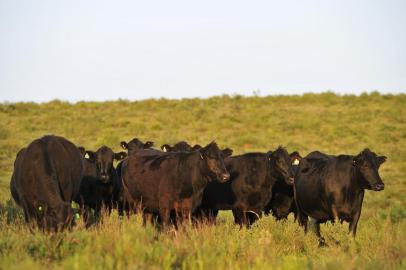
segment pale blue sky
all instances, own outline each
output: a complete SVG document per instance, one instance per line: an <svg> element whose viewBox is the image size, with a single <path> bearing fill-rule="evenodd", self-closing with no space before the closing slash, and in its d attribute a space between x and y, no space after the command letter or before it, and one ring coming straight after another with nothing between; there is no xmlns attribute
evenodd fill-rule
<svg viewBox="0 0 406 270"><path fill-rule="evenodd" d="M259 88L261 95L280 94L293 94L331 90L340 93L357 93L376 90L393 93L406 92L406 0L389 0L285 1L176 1L69 1L47 0L30 1L14 0L0 0L0 101L48 101L56 98L69 101L126 99L204 97L223 94L237 94L250 95Z"/></svg>

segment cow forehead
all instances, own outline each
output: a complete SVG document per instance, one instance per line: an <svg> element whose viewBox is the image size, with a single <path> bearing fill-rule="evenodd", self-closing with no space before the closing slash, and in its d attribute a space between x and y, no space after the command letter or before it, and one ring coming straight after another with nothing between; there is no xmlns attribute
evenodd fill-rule
<svg viewBox="0 0 406 270"><path fill-rule="evenodd" d="M175 143L175 146L179 146L188 147L189 146L190 148L190 146L187 142L183 141L180 142L179 141L176 145Z"/></svg>
<svg viewBox="0 0 406 270"><path fill-rule="evenodd" d="M112 158L114 154L112 150L113 149L111 149L107 147L101 147L101 148L97 150L97 153L98 157L102 158L103 159L107 159Z"/></svg>
<svg viewBox="0 0 406 270"><path fill-rule="evenodd" d="M373 152L369 151L365 151L362 153L362 157L363 157L365 161L374 162L377 160L377 155Z"/></svg>
<svg viewBox="0 0 406 270"><path fill-rule="evenodd" d="M134 144L138 145L143 144L138 138L136 138L132 139L132 140L127 143L129 144Z"/></svg>

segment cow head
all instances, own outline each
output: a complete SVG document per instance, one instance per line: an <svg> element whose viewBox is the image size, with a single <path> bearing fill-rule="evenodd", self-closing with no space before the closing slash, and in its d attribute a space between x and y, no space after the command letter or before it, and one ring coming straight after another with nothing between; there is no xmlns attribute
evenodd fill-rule
<svg viewBox="0 0 406 270"><path fill-rule="evenodd" d="M181 141L177 143L172 147L170 145L166 144L162 145L161 148L164 152L188 152L192 151L192 147L188 143L184 141Z"/></svg>
<svg viewBox="0 0 406 270"><path fill-rule="evenodd" d="M384 189L384 184L378 172L380 165L386 161L387 157L385 156L378 156L373 152L368 149L364 149L363 151L353 158L353 165L361 175L361 181L364 188L369 189L376 191L380 191Z"/></svg>
<svg viewBox="0 0 406 270"><path fill-rule="evenodd" d="M122 148L128 150L128 153L129 155L143 149L147 149L152 147L155 144L151 141L148 141L144 143L137 138L135 138L133 139L127 143L128 142L122 141L120 144Z"/></svg>
<svg viewBox="0 0 406 270"><path fill-rule="evenodd" d="M35 202L34 206L36 210L36 215L38 226L43 229L47 231L55 231L62 230L73 225L74 215L73 209L71 207L70 203L65 202L61 202L61 203L55 206L51 207L46 204Z"/></svg>
<svg viewBox="0 0 406 270"><path fill-rule="evenodd" d="M202 149L202 146L198 144L195 144L192 148L191 150L194 151Z"/></svg>
<svg viewBox="0 0 406 270"><path fill-rule="evenodd" d="M173 147L167 144L162 145L161 148L164 152L189 152L198 150L202 148L201 146L197 144L192 147L191 145L184 141L181 141L179 142L173 146Z"/></svg>
<svg viewBox="0 0 406 270"><path fill-rule="evenodd" d="M168 144L165 144L161 146L161 150L164 152L173 152L173 147Z"/></svg>
<svg viewBox="0 0 406 270"><path fill-rule="evenodd" d="M98 179L102 180L101 181L101 182L106 183L110 181L110 177L111 171L113 167L113 160L117 160L118 161L123 159L128 155L124 152L114 153L111 148L110 148L106 146L102 146L95 152L87 150L85 155L87 155L89 160L96 163L97 169Z"/></svg>
<svg viewBox="0 0 406 270"><path fill-rule="evenodd" d="M295 176L297 172L299 167L300 162L302 158L298 152L296 151L293 152L288 155L290 156L293 169Z"/></svg>
<svg viewBox="0 0 406 270"><path fill-rule="evenodd" d="M287 185L293 185L294 177L295 174L292 165L292 159L289 155L286 149L280 146L279 146L277 150L274 151L269 153L269 159L271 167L275 170L279 177L281 175Z"/></svg>
<svg viewBox="0 0 406 270"><path fill-rule="evenodd" d="M221 182L225 182L229 180L230 175L225 166L224 158L232 154L232 149L227 149L223 151L219 149L216 143L213 142L198 150L200 157L205 163L209 173Z"/></svg>

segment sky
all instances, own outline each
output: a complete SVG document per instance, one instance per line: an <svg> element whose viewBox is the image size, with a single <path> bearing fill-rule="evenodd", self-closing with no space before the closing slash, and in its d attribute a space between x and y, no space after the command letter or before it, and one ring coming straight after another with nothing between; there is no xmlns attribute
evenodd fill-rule
<svg viewBox="0 0 406 270"><path fill-rule="evenodd" d="M0 0L0 102L32 101L41 102L57 99L74 102L84 100L100 101L122 99L137 100L162 97L169 98L204 97L226 94L254 95L299 94L310 92L332 91L342 94L357 94L376 90L383 93L406 93L406 0L382 0L258 1L221 0L190 1L133 1L25 0Z"/></svg>

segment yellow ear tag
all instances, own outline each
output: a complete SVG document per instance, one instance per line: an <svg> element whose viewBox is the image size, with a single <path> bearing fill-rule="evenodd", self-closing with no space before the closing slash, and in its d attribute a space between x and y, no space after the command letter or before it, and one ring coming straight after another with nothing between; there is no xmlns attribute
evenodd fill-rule
<svg viewBox="0 0 406 270"><path fill-rule="evenodd" d="M292 164L295 165L299 165L299 163L300 163L298 159L295 159Z"/></svg>
<svg viewBox="0 0 406 270"><path fill-rule="evenodd" d="M80 219L80 215L81 214L77 213L76 212L75 217L77 220Z"/></svg>

